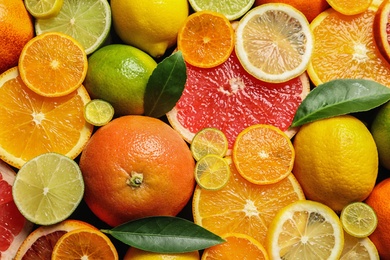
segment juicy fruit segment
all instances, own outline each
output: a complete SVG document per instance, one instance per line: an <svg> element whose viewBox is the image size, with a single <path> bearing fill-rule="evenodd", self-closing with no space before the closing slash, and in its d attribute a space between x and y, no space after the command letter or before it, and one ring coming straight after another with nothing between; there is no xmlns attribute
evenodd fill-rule
<svg viewBox="0 0 390 260"><path fill-rule="evenodd" d="M375 39L375 43L377 44L379 50L388 62L390 62L390 47L389 36L390 32L389 27L390 3L390 1L382 1L375 15L374 22L373 31Z"/></svg>
<svg viewBox="0 0 390 260"><path fill-rule="evenodd" d="M289 5L283 4L264 4L251 9L240 21L236 31L236 49L237 55L242 65L248 72L261 80L268 82L285 82L302 74L306 69L311 57L313 45L313 37L307 19L301 12Z"/></svg>
<svg viewBox="0 0 390 260"><path fill-rule="evenodd" d="M216 155L210 154L203 157L196 163L195 168L195 179L199 186L205 189L212 190L218 190L222 188L226 185L229 180L230 176L230 168L228 163L223 157Z"/></svg>
<svg viewBox="0 0 390 260"><path fill-rule="evenodd" d="M225 259L238 259L267 260L269 259L268 254L265 249L264 246L252 237L248 235L240 233L227 233L221 237L227 242L205 249L205 250L202 256L202 260Z"/></svg>
<svg viewBox="0 0 390 260"><path fill-rule="evenodd" d="M205 68L214 67L223 63L228 59L234 47L234 33L232 25L226 17L218 13L209 11L202 11L191 14L185 21L178 34L178 49L182 52L185 61L194 66Z"/></svg>
<svg viewBox="0 0 390 260"><path fill-rule="evenodd" d="M87 229L78 229L70 231L60 237L55 246L53 250L52 257L51 259L55 260L88 259L107 259L118 260L118 253L115 247L108 237L99 230L95 229L85 228Z"/></svg>
<svg viewBox="0 0 390 260"><path fill-rule="evenodd" d="M84 116L87 122L93 125L97 126L101 126L107 124L113 118L114 114L114 109L111 104L103 100L97 99L89 101L84 108Z"/></svg>
<svg viewBox="0 0 390 260"><path fill-rule="evenodd" d="M327 1L332 8L341 13L345 15L354 15L359 14L367 10L370 6L372 2L372 0L358 0L354 1L344 0L327 0Z"/></svg>
<svg viewBox="0 0 390 260"><path fill-rule="evenodd" d="M387 63L380 54L375 44L373 29L373 24L376 11L375 7L370 7L368 10L358 15L350 16L343 15L333 9L329 9L319 15L310 25L312 31L314 36L314 47L311 60L307 70L310 78L315 85L327 82L331 80L345 78L353 78L357 79L362 78L375 81L386 86L390 86L390 68Z"/></svg>
<svg viewBox="0 0 390 260"><path fill-rule="evenodd" d="M269 254L270 258L275 259L323 259L338 259L342 252L344 241L343 228L336 213L330 208L321 203L311 201L303 200L289 204L277 213L269 227L266 242L266 247Z"/></svg>
<svg viewBox="0 0 390 260"><path fill-rule="evenodd" d="M216 67L209 69L198 68L187 64L187 79L184 91L176 105L167 115L169 122L182 136L186 141L191 142L195 134L205 127L214 127L225 133L231 150L238 134L247 127L254 124L268 124L276 126L286 132L288 136L292 137L297 129L289 129L297 108L309 92L310 86L306 73L285 83L274 84L262 82L249 74L242 68L234 52L233 52L227 61Z"/></svg>
<svg viewBox="0 0 390 260"><path fill-rule="evenodd" d="M39 35L48 32L61 32L70 36L75 39L81 44L88 55L92 53L101 46L109 35L111 24L111 11L110 6L107 0L65 0L58 14L52 17L43 19L36 19L35 26L36 34ZM37 0L29 0L33 2Z"/></svg>
<svg viewBox="0 0 390 260"><path fill-rule="evenodd" d="M12 193L15 203L22 214L33 223L41 225L48 225L57 223L66 219L71 215L83 198L84 188L83 178L81 172L77 163L66 156L55 153L45 153L30 160L25 164L19 170L12 189Z"/></svg>
<svg viewBox="0 0 390 260"><path fill-rule="evenodd" d="M142 250L134 247L130 247L127 251L123 259L124 260L168 260L166 259L173 260L199 260L199 252L197 251L182 253L168 254L156 253Z"/></svg>
<svg viewBox="0 0 390 260"><path fill-rule="evenodd" d="M378 252L375 246L370 239L366 237L364 238L357 238L352 236L345 232L344 233L344 247L342 253L340 257L340 260L368 260L366 259L375 260L379 260L379 257Z"/></svg>
<svg viewBox="0 0 390 260"><path fill-rule="evenodd" d="M52 32L40 35L35 37L25 45L20 56L18 66L20 75L26 86L39 95L50 97L57 97L67 95L80 87L85 78L87 71L87 57L81 45L72 38L64 34Z"/></svg>
<svg viewBox="0 0 390 260"><path fill-rule="evenodd" d="M260 243L264 243L268 227L276 213L285 206L295 201L305 199L299 184L292 174L278 183L266 185L257 185L249 182L242 178L235 168L233 162L228 158L231 169L231 176L226 186L217 191L208 191L197 186L195 190L192 203L194 222L216 234L221 236L228 232L243 233L248 235L259 241Z"/></svg>
<svg viewBox="0 0 390 260"><path fill-rule="evenodd" d="M228 141L225 135L221 130L214 128L204 128L197 133L194 137L192 141L190 146L191 152L193 156L197 161L207 154L214 154L223 157L226 155L228 148Z"/></svg>
<svg viewBox="0 0 390 260"><path fill-rule="evenodd" d="M55 152L63 154L71 158L77 157L91 136L93 126L85 122L83 114L83 109L86 103L90 101L88 94L84 87L80 87L74 92L62 97L54 98L45 98L35 93L25 86L18 73L18 68L14 67L0 76L0 157L5 161L14 167L19 168L27 161L37 156L46 152Z"/></svg>
<svg viewBox="0 0 390 260"><path fill-rule="evenodd" d="M25 0L24 2L27 10L28 10L30 14L36 18L44 18L46 19L54 16L58 14L60 11L63 4L63 0L52 0L48 1L32 0Z"/></svg>
<svg viewBox="0 0 390 260"><path fill-rule="evenodd" d="M343 208L340 215L340 219L344 229L347 233L353 236L360 238L367 237L374 232L377 226L378 220L375 212L370 206L365 203L361 202L355 202L350 204Z"/></svg>
<svg viewBox="0 0 390 260"><path fill-rule="evenodd" d="M239 0L233 1L223 2L216 0L189 0L191 7L197 12L201 11L208 10L220 13L227 17L230 20L235 20L239 18L245 14L252 6L255 0Z"/></svg>

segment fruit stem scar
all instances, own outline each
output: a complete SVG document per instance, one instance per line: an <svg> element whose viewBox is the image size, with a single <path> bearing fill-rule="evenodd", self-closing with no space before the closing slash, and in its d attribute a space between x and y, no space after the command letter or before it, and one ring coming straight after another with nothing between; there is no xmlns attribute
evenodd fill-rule
<svg viewBox="0 0 390 260"><path fill-rule="evenodd" d="M143 174L132 171L128 180L127 178L126 184L132 187L136 188L141 186L143 182Z"/></svg>

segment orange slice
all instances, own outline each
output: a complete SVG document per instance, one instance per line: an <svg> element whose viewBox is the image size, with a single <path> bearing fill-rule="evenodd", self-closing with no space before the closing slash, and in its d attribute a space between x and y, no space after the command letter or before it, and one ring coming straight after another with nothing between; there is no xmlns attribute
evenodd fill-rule
<svg viewBox="0 0 390 260"><path fill-rule="evenodd" d="M310 25L312 31L314 36L314 48L311 61L307 70L310 78L315 85L318 85L336 79L348 78L359 79L361 78L375 81L384 85L390 86L390 66L382 56L376 46L374 38L373 26L376 8L371 6L368 10L360 14L352 16L343 15L331 8L325 11L315 18Z"/></svg>
<svg viewBox="0 0 390 260"><path fill-rule="evenodd" d="M239 134L234 144L232 153L233 161L239 173L247 180L256 184L268 184L275 183L288 176L291 172L293 167L295 154L294 148L291 141L287 135L278 128L271 125L257 124L248 127Z"/></svg>
<svg viewBox="0 0 390 260"><path fill-rule="evenodd" d="M221 64L228 59L234 47L234 33L232 25L224 15L210 11L199 11L188 16L184 24L178 32L178 48L182 53L185 61L194 66L204 68L210 68Z"/></svg>
<svg viewBox="0 0 390 260"><path fill-rule="evenodd" d="M263 260L268 260L269 258L264 246L252 237L248 235L239 233L228 233L221 237L226 240L226 242L218 245L207 248L204 252L201 259L202 260L228 259L240 259ZM234 258L231 257L234 256Z"/></svg>
<svg viewBox="0 0 390 260"><path fill-rule="evenodd" d="M87 71L87 56L84 50L84 47L71 37L65 34L57 32L48 32L32 38L24 47L19 58L19 67L20 75L25 84L32 90L38 94L49 97L57 97L66 95L74 91L81 85L85 78Z"/></svg>
<svg viewBox="0 0 390 260"><path fill-rule="evenodd" d="M216 234L222 236L227 233L242 233L251 236L262 244L264 243L269 224L280 209L293 202L304 199L304 195L299 183L292 174L275 184L263 185L257 185L247 181L238 173L230 157L227 157L231 170L231 175L227 184L221 190L213 191L203 189L199 186L196 187L192 203L194 222Z"/></svg>
<svg viewBox="0 0 390 260"><path fill-rule="evenodd" d="M41 154L48 152L56 152L67 156L73 159L79 155L89 139L93 130L93 126L87 123L84 118L84 105L90 101L90 97L84 87L80 86L77 90L65 96L49 98L39 95L27 88L21 79L16 66L0 75L0 158L16 168L20 168L25 162Z"/></svg>
<svg viewBox="0 0 390 260"><path fill-rule="evenodd" d="M307 19L300 11L290 5L279 3L270 3L258 6L252 9L244 15L241 19L236 30L236 50L237 56L245 69L251 74L261 80L274 83L285 82L302 74L306 69L310 60L313 46L313 39Z"/></svg>
<svg viewBox="0 0 390 260"><path fill-rule="evenodd" d="M100 231L93 229L87 228L85 229L78 229L70 231L60 237L54 247L51 260L57 260L90 259L103 259L118 260L118 253L115 247L108 237Z"/></svg>
<svg viewBox="0 0 390 260"><path fill-rule="evenodd" d="M337 11L343 14L348 15L352 15L359 14L367 10L371 4L373 0L352 0L354 1L348 0L326 0L331 7Z"/></svg>
<svg viewBox="0 0 390 260"><path fill-rule="evenodd" d="M376 13L374 20L374 26L373 24L375 41L381 53L386 59L389 63L390 61L390 18L390 1L383 1L379 7L379 8Z"/></svg>

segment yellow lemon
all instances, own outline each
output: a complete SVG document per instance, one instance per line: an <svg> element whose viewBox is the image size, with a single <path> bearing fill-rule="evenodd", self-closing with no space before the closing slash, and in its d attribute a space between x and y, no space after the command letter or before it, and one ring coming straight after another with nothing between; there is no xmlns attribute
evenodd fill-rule
<svg viewBox="0 0 390 260"><path fill-rule="evenodd" d="M199 252L197 251L182 253L177 253L167 254L150 252L135 248L136 247L130 247L127 251L124 260L198 260L200 259Z"/></svg>
<svg viewBox="0 0 390 260"><path fill-rule="evenodd" d="M365 125L361 121L354 117L349 115L344 115L316 121L302 126L296 135L293 143L296 155L293 172L302 187L307 199L318 201L327 205L337 212L341 211L343 207L352 202L364 200L371 192L375 184L378 173L378 154L375 142L371 134Z"/></svg>
<svg viewBox="0 0 390 260"><path fill-rule="evenodd" d="M177 38L177 34L180 28L189 14L189 6L187 0L153 0L149 1L139 0L111 0L111 5L114 29L123 42L138 48L148 53L154 57L160 57L165 53L167 49L175 45Z"/></svg>

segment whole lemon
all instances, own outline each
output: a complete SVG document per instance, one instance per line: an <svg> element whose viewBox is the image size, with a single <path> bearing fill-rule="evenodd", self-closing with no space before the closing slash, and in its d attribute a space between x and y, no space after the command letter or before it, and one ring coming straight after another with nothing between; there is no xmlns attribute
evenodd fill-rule
<svg viewBox="0 0 390 260"><path fill-rule="evenodd" d="M116 115L139 115L144 113L144 98L146 86L150 76L157 65L156 61L146 53L132 46L121 44L112 44L101 48L94 52L88 59L88 69L84 84L92 98L102 99L110 103L114 108Z"/></svg>
<svg viewBox="0 0 390 260"><path fill-rule="evenodd" d="M379 159L380 162L383 167L390 170L390 102L385 103L378 111L372 123L371 128L371 132L373 136L376 143L378 149Z"/></svg>
<svg viewBox="0 0 390 260"><path fill-rule="evenodd" d="M158 57L163 56L167 49L175 45L177 38L177 34L180 28L189 14L189 8L187 0L152 0L148 1L142 0L111 0L111 5L114 29L123 42L136 47L148 53L154 57Z"/></svg>
<svg viewBox="0 0 390 260"><path fill-rule="evenodd" d="M200 252L196 251L181 253L158 253L146 251L134 247L130 247L127 251L125 255L123 260L199 260L200 258L199 253Z"/></svg>
<svg viewBox="0 0 390 260"><path fill-rule="evenodd" d="M370 193L374 187L378 173L378 152L373 137L365 125L358 119L349 115L344 115L315 121L302 126L296 135L293 142L296 155L293 172L301 185L307 199L318 201L327 205L337 212L341 211L345 205L357 201L363 201Z"/></svg>

